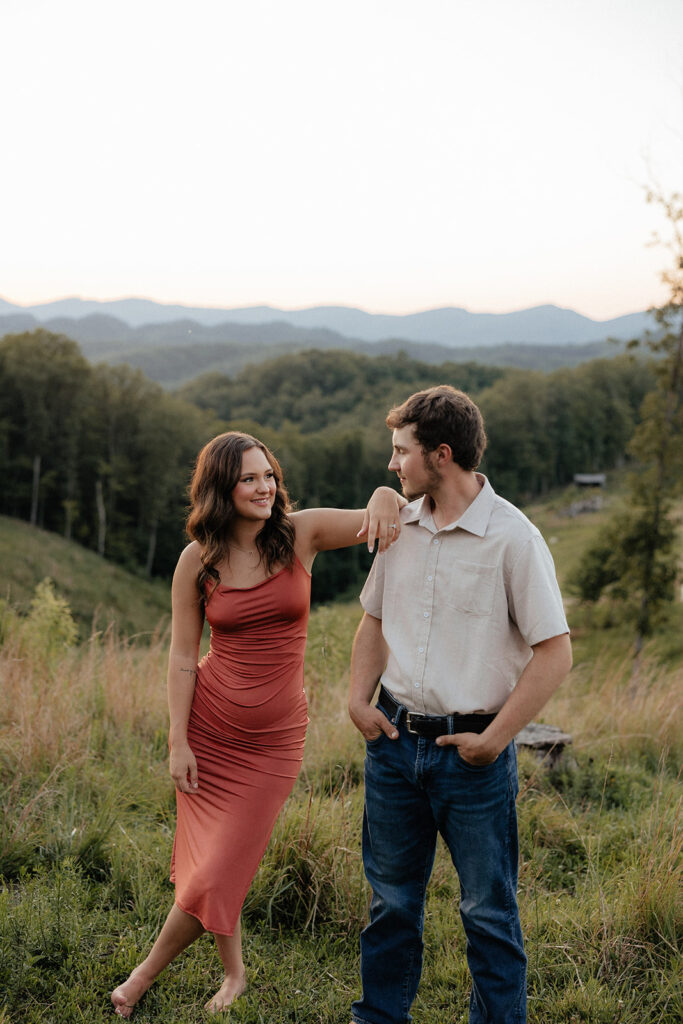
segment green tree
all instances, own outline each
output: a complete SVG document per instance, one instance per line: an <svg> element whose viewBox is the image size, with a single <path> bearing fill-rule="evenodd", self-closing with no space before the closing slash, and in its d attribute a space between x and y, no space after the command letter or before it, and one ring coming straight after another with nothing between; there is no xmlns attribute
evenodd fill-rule
<svg viewBox="0 0 683 1024"><path fill-rule="evenodd" d="M94 368L87 415L89 429L81 469L84 490L89 492L89 532L82 539L101 554L128 565L166 573L172 570L182 544L182 518L187 499L187 486L193 461L200 447L223 427L209 414L165 392L159 385L148 380L141 372L124 365L110 366L102 364Z"/></svg>
<svg viewBox="0 0 683 1024"><path fill-rule="evenodd" d="M361 423L372 423L375 429L384 431L384 418L390 406L405 399L410 393L439 382L448 382L468 392L477 391L496 380L506 372L500 368L479 366L473 363L432 365L407 358L404 354L372 357L351 352L311 350L272 359L246 368L233 378L216 373L203 374L180 389L180 396L206 409L213 409L222 419L237 422L245 419L280 431L289 423L307 434L329 429L336 431L354 429Z"/></svg>
<svg viewBox="0 0 683 1024"><path fill-rule="evenodd" d="M645 396L641 408L641 418L628 448L640 468L631 476L627 506L607 524L595 544L587 550L574 577L574 585L585 600L594 602L607 592L619 601L635 623L635 655L639 655L644 641L654 630L674 597L677 573L675 508L683 486L683 195L676 193L668 197L652 192L648 198L663 208L671 234L666 244L673 254L673 266L661 276L670 289L668 302L651 311L658 327L643 342L653 355L652 367L655 377L655 388Z"/></svg>
<svg viewBox="0 0 683 1024"><path fill-rule="evenodd" d="M182 524L187 503L187 487L196 455L209 438L224 429L224 425L216 422L203 411L159 390L149 396L140 412L133 456L138 478L136 491L137 561L142 564L146 575L150 577L157 566L167 573L172 570L183 540Z"/></svg>
<svg viewBox="0 0 683 1024"><path fill-rule="evenodd" d="M62 530L68 537L78 504L77 481L78 456L83 420L85 395L90 383L92 371L76 343L63 336L40 329L33 332L6 336L0 342L0 449L5 490L0 506L3 511L29 519L31 523Z"/></svg>

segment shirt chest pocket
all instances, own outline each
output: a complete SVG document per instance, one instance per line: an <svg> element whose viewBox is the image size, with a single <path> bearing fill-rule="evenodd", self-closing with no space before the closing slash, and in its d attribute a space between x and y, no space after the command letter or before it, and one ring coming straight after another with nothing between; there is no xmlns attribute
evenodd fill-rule
<svg viewBox="0 0 683 1024"><path fill-rule="evenodd" d="M458 611L473 615L482 616L490 616L493 610L498 567L456 560L453 565L453 570L448 584L447 599L449 605Z"/></svg>

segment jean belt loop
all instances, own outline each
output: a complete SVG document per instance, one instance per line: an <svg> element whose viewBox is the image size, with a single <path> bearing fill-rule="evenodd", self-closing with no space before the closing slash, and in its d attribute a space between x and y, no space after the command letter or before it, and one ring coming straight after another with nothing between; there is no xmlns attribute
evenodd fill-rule
<svg viewBox="0 0 683 1024"><path fill-rule="evenodd" d="M448 726L448 735L452 735L455 731L454 722L454 716L455 715L451 714L447 716Z"/></svg>
<svg viewBox="0 0 683 1024"><path fill-rule="evenodd" d="M394 725L398 727L401 721L402 717L404 717L408 709L403 705L399 703L397 709L394 719L391 720Z"/></svg>

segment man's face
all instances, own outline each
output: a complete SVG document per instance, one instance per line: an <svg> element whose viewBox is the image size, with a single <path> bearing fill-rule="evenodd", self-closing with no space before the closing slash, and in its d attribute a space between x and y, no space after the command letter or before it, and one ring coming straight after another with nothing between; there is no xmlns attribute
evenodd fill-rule
<svg viewBox="0 0 683 1024"><path fill-rule="evenodd" d="M425 455L415 436L415 426L410 424L396 429L392 432L392 457L388 466L389 470L397 472L405 496L410 501L424 494L431 494L441 483L441 475L436 468L432 454Z"/></svg>

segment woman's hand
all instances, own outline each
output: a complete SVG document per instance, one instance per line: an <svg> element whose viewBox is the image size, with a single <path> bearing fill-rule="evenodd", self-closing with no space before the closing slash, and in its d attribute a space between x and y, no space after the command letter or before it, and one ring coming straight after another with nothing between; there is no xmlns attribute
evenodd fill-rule
<svg viewBox="0 0 683 1024"><path fill-rule="evenodd" d="M198 790L198 776L196 760L188 742L174 744L171 748L169 760L169 770L177 790L181 792L191 794Z"/></svg>
<svg viewBox="0 0 683 1024"><path fill-rule="evenodd" d="M376 489L373 493L366 508L362 527L356 536L361 537L367 536L368 550L372 553L377 539L379 552L385 552L398 537L401 529L399 514L401 509L407 502L405 498L392 488L387 486L383 486Z"/></svg>

